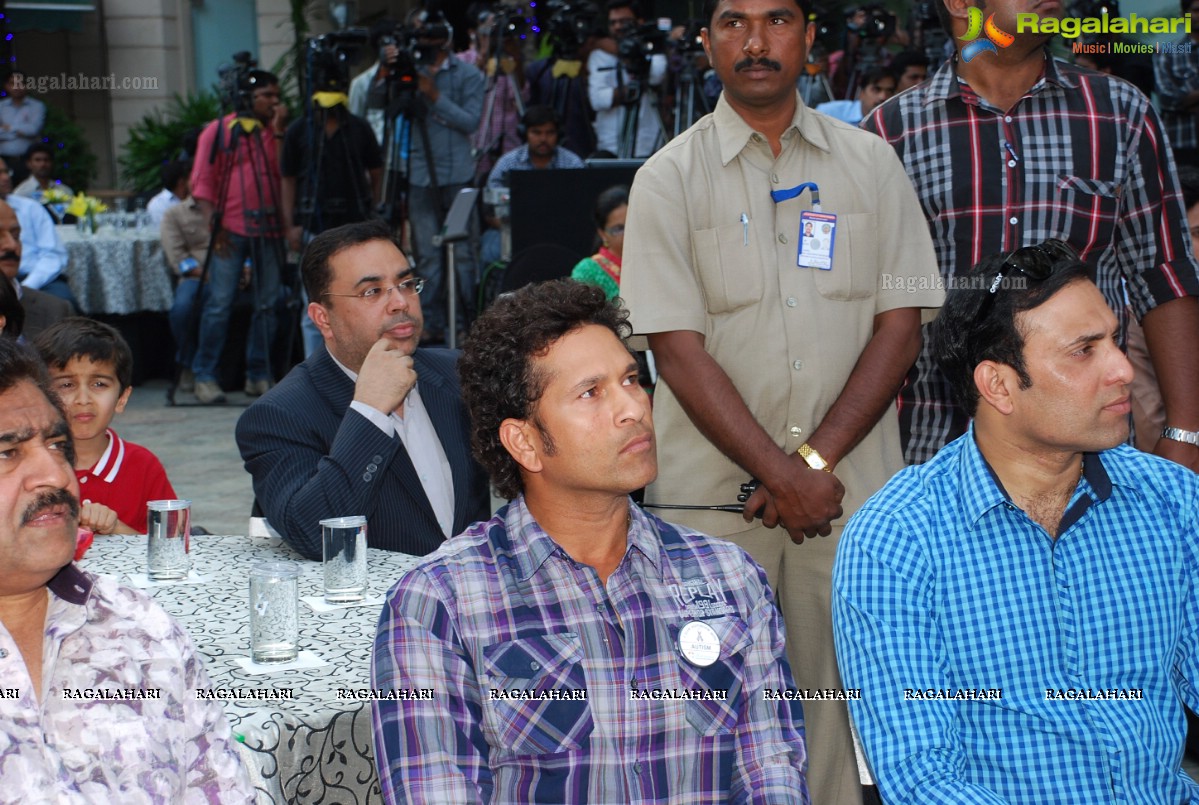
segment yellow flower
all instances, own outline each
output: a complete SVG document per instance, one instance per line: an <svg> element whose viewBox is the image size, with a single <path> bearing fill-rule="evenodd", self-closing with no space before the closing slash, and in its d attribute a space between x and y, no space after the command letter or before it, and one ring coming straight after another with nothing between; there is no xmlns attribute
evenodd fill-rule
<svg viewBox="0 0 1199 805"><path fill-rule="evenodd" d="M95 214L107 211L107 206L94 197L88 196L82 193L77 193L71 201L64 212L79 218L89 214Z"/></svg>
<svg viewBox="0 0 1199 805"><path fill-rule="evenodd" d="M46 190L43 194L42 198L43 202L52 204L59 203L67 203L71 202L73 197L58 186L54 186Z"/></svg>

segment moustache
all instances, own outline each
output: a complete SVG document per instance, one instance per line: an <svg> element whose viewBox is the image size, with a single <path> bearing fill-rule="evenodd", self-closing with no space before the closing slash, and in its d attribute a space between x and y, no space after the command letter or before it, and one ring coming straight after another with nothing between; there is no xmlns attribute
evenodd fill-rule
<svg viewBox="0 0 1199 805"><path fill-rule="evenodd" d="M20 257L16 252L12 250L0 253L0 261L19 261Z"/></svg>
<svg viewBox="0 0 1199 805"><path fill-rule="evenodd" d="M415 317L407 313L401 313L393 318L388 320L383 326L380 331L381 334L397 326L402 325L411 324L420 327L421 321Z"/></svg>
<svg viewBox="0 0 1199 805"><path fill-rule="evenodd" d="M769 59L764 57L755 60L753 57L748 57L742 61L735 64L734 71L741 71L755 67L764 67L776 71L781 71L781 63Z"/></svg>
<svg viewBox="0 0 1199 805"><path fill-rule="evenodd" d="M78 499L65 489L60 489L55 491L40 494L27 508L23 514L21 522L22 526L26 525L41 514L47 509L61 505L65 505L73 518L78 518L79 512L79 504Z"/></svg>

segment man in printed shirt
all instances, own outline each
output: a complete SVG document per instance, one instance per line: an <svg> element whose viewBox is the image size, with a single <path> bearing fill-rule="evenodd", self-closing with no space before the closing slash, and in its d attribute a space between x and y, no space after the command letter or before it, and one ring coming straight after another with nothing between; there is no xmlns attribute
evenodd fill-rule
<svg viewBox="0 0 1199 805"><path fill-rule="evenodd" d="M951 289L933 332L933 351L961 406L974 417L972 428L923 465L905 469L864 505L846 527L834 569L833 608L838 657L845 683L861 690L861 700L849 703L883 798L890 805L944 803L1179 803L1199 801L1199 787L1179 767L1186 729L1183 704L1199 707L1199 478L1184 467L1126 446L1132 368L1116 343L1120 326L1082 262L1059 240L988 258L969 275L970 285Z"/></svg>
<svg viewBox="0 0 1199 805"><path fill-rule="evenodd" d="M649 399L638 383L638 365L624 343L627 317L593 286L561 280L528 287L498 300L476 323L460 364L464 394L473 419L473 449L502 495L516 500L446 544L392 587L380 623L373 658L373 684L383 698L374 705L374 728L384 798L399 802L808 803L802 718L786 660L780 619L762 570L739 548L648 516L627 497L657 474L656 448Z"/></svg>
<svg viewBox="0 0 1199 805"><path fill-rule="evenodd" d="M84 573L73 564L79 510L78 485L72 468L73 448L67 423L51 395L45 370L30 349L0 338L0 778L4 786L0 798L10 802L94 803L249 802L253 794L219 702L197 700L195 691L210 684L188 636L147 595L119 586L112 578Z"/></svg>
<svg viewBox="0 0 1199 805"><path fill-rule="evenodd" d="M1178 344L1199 345L1199 269L1192 254L1174 166L1161 123L1146 97L1129 82L1052 59L1046 47L1051 35L1017 28L1016 14L1037 13L1040 18L1061 18L1064 3L1039 4L1036 0L988 0L983 11L971 0L936 0L941 22L959 49L926 82L880 106L862 122L862 128L877 133L895 148L916 190L933 239L941 276L947 280L965 273L986 255L1057 237L1070 244L1095 271L1096 286L1119 317L1127 304L1143 325L1150 355L1158 372L1168 425L1194 439L1199 431L1199 363L1178 354ZM924 462L967 428L968 414L953 403L951 388L936 366L925 338L924 348L898 397L901 432L907 463ZM1199 472L1199 445L1159 434L1154 452ZM1004 47L996 47L988 35L966 40L972 22L987 17Z"/></svg>

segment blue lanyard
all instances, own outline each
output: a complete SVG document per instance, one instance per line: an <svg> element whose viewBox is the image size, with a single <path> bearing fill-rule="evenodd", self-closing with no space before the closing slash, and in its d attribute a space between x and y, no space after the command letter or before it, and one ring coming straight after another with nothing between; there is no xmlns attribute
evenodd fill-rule
<svg viewBox="0 0 1199 805"><path fill-rule="evenodd" d="M773 190L770 194L775 204L799 197L806 190L811 190L812 209L817 212L821 211L819 192L818 185L814 182L807 182L788 189Z"/></svg>

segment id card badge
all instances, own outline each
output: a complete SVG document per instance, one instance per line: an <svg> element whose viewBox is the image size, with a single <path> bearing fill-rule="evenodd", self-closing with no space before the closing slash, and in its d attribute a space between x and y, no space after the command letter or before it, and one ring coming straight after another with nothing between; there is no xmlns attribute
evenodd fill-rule
<svg viewBox="0 0 1199 805"><path fill-rule="evenodd" d="M797 260L797 266L831 271L833 258L837 221L835 214L812 211L803 211L800 216L800 233Z"/></svg>

